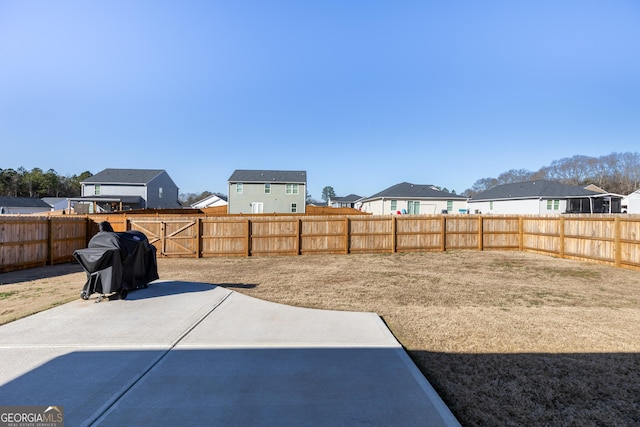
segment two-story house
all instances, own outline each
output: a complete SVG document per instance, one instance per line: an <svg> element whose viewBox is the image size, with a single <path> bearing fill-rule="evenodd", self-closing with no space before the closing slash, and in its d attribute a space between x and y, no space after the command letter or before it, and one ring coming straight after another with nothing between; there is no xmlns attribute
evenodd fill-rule
<svg viewBox="0 0 640 427"><path fill-rule="evenodd" d="M81 197L70 199L86 205L89 212L106 212L118 210L141 209L152 208L156 209L163 208L180 208L181 206L178 200L178 187L165 170L153 169L106 169L81 182ZM76 203L76 213L79 207Z"/></svg>
<svg viewBox="0 0 640 427"><path fill-rule="evenodd" d="M228 214L235 214L244 213L248 214L271 213L305 213L307 180L306 171L256 170L235 170L228 180Z"/></svg>

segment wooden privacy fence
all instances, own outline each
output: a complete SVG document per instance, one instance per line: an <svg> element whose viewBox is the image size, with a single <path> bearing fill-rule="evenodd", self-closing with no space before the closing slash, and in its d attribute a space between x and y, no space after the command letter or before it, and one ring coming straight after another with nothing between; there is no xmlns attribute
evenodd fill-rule
<svg viewBox="0 0 640 427"><path fill-rule="evenodd" d="M535 216L453 215L359 216L290 216L223 216L217 217L172 215L158 216L92 215L88 217L68 218L14 217L0 218L0 271L70 261L75 249L85 247L90 237L98 231L97 222L108 220L116 231L140 230L158 250L158 256L184 257L338 254L461 250L509 250L535 252L563 258L569 258L640 270L640 216L601 216L597 215Z"/></svg>
<svg viewBox="0 0 640 427"><path fill-rule="evenodd" d="M86 217L76 217L2 216L0 220L0 273L15 270L45 265L50 265L73 261L73 251L86 247L88 231L88 221Z"/></svg>

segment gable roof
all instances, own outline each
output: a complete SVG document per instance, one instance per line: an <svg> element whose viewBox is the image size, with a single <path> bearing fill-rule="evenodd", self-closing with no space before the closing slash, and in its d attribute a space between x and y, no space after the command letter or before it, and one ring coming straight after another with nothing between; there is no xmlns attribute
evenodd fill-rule
<svg viewBox="0 0 640 427"><path fill-rule="evenodd" d="M402 182L386 189L367 198L367 199L388 198L393 198L406 199L410 198L415 199L466 199L466 197L457 195L444 191L438 189L432 185L417 185L406 182Z"/></svg>
<svg viewBox="0 0 640 427"><path fill-rule="evenodd" d="M235 170L228 181L231 183L237 182L248 183L301 183L306 184L306 171L294 171L272 170Z"/></svg>
<svg viewBox="0 0 640 427"><path fill-rule="evenodd" d="M228 203L228 199L226 195L218 194L219 193L215 193L197 201L190 205L193 208L207 207L209 204L219 202L217 201L222 201L226 203Z"/></svg>
<svg viewBox="0 0 640 427"><path fill-rule="evenodd" d="M469 201L516 199L545 198L568 198L585 197L603 195L600 192L588 190L582 187L569 185L558 182L545 180L537 180L525 182L505 184L497 186L473 196Z"/></svg>
<svg viewBox="0 0 640 427"><path fill-rule="evenodd" d="M67 198L65 197L44 197L40 199L52 207L56 204L62 202L62 201L67 202Z"/></svg>
<svg viewBox="0 0 640 427"><path fill-rule="evenodd" d="M41 199L36 198L18 197L14 197L0 196L0 206L7 207L18 207L41 208L46 208L50 209L52 207Z"/></svg>
<svg viewBox="0 0 640 427"><path fill-rule="evenodd" d="M331 201L342 202L354 202L362 198L361 196L354 194L350 194L350 195L342 197L338 197L336 196L331 198Z"/></svg>
<svg viewBox="0 0 640 427"><path fill-rule="evenodd" d="M165 170L157 169L116 169L108 168L82 181L82 183L95 183L100 184L104 183L121 184L145 184L151 181L162 173L165 173Z"/></svg>

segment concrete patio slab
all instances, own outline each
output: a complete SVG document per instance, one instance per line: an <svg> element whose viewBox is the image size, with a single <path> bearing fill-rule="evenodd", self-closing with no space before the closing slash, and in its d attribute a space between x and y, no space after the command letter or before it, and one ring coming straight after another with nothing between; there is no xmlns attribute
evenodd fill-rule
<svg viewBox="0 0 640 427"><path fill-rule="evenodd" d="M438 425L451 426L459 424L379 317L373 313L344 312L298 308L262 301L210 284L157 281L148 288L130 293L127 299L100 302L78 300L0 327L0 406L55 405L64 407L66 425L266 425Z"/></svg>

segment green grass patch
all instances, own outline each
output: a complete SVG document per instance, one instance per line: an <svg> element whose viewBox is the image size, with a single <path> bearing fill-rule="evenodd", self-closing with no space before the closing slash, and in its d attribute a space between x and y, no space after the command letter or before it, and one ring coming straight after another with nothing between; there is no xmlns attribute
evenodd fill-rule
<svg viewBox="0 0 640 427"><path fill-rule="evenodd" d="M3 300L8 298L19 293L16 291L9 291L7 292L0 292L0 300Z"/></svg>

